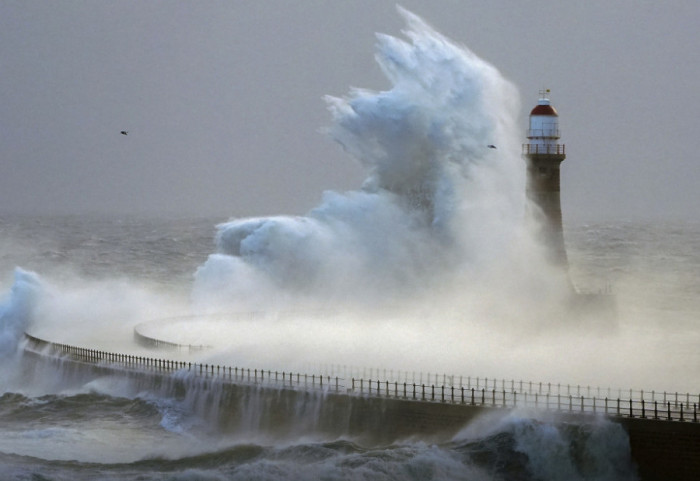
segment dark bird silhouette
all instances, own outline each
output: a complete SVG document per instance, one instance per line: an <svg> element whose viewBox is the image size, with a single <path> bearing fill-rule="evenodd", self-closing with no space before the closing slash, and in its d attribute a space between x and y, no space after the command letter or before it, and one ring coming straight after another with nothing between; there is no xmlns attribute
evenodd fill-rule
<svg viewBox="0 0 700 481"><path fill-rule="evenodd" d="M124 130L123 129L120 133L123 135L127 135L128 133L128 131Z"/></svg>
<svg viewBox="0 0 700 481"><path fill-rule="evenodd" d="M496 149L496 146L492 144L490 144L486 147L493 149Z"/></svg>

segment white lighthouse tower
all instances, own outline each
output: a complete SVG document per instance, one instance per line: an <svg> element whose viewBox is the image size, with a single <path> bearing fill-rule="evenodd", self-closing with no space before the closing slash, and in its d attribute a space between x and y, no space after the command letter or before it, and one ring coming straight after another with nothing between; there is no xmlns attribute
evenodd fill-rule
<svg viewBox="0 0 700 481"><path fill-rule="evenodd" d="M566 158L565 145L559 143L560 135L558 114L549 99L549 89L540 91L540 98L537 105L530 112L527 138L528 142L524 144L522 154L527 163L527 194L539 209L538 216L541 226L541 238L549 250L550 259L555 263L567 267L567 258L563 235L562 216L560 198L560 164Z"/></svg>

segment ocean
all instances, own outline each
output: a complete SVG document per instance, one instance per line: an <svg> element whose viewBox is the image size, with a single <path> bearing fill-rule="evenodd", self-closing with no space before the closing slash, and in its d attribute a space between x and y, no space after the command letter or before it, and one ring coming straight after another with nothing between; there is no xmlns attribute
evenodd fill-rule
<svg viewBox="0 0 700 481"><path fill-rule="evenodd" d="M120 375L82 376L67 365L35 364L22 357L24 333L55 343L127 355L276 371L378 379L396 375L417 382L530 382L590 393L645 393L646 398L699 393L700 223L659 221L570 223L564 213L569 269L547 263L547 249L538 239L538 207L527 199L517 89L494 67L438 33L413 14L399 9L407 24L405 40L379 35L376 59L393 87L380 93L356 88L344 97L325 97L334 122L326 133L367 170L367 179L356 191L320 193L320 204L305 214L246 218L151 218L103 216L0 216L0 447L0 479L35 480L226 480L637 480L627 436L619 425L599 416L580 423L562 422L556 415L514 411L478 418L447 439L399 438L387 444L348 434L330 435L316 430L317 404L302 398L290 428L280 435L275 411L264 398L254 398L244 406L217 403L215 394L205 389L179 393L133 382ZM614 295L615 310L590 310L571 305L573 291ZM135 328L167 342L208 348L164 353L134 342ZM223 420L232 415L248 422L233 428Z"/></svg>
<svg viewBox="0 0 700 481"><path fill-rule="evenodd" d="M82 386L30 385L8 379L6 371L0 399L0 479L142 479L214 480L223 479L355 479L436 480L635 479L624 432L610 422L568 428L513 415L480 437L465 434L439 444L408 440L387 446L364 446L351 439L261 439L258 433L220 433L204 416L182 401L120 391L118 384L91 381ZM632 338L646 342L648 330L659 337L639 356L670 365L660 377L649 376L646 384L612 386L637 389L692 388L698 386L697 327L700 226L692 223L629 222L570 225L565 229L573 279L591 286L609 284L618 295L619 324L611 328L640 333ZM192 283L193 273L212 249L215 219L148 219L69 217L7 217L0 218L5 290L9 290L15 265L43 273L54 282L98 284L106 279L125 278L134 285L185 293ZM622 366L611 362L609 369L623 373L637 361L629 357ZM534 376L547 374L536 359L530 367ZM573 372L570 377L548 380L575 383L583 381ZM454 371L458 374L476 376L488 373ZM495 374L508 378L511 374L505 369ZM674 381L663 377L670 372Z"/></svg>

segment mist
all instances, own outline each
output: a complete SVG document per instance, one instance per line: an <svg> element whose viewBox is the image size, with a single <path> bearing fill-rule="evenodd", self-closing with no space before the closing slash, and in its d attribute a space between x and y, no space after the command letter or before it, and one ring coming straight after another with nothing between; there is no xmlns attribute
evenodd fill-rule
<svg viewBox="0 0 700 481"><path fill-rule="evenodd" d="M325 97L334 122L326 132L368 172L360 190L325 193L321 204L304 216L237 219L219 226L216 252L198 269L194 288L196 305L208 310L229 302L238 309L243 303L252 311L273 303L280 309L302 306L320 308L364 305L400 307L409 299L440 304L468 297L485 282L503 283L506 272L520 271L516 285L530 274L540 278L544 265L541 250L531 238L526 220L525 171L519 152L521 129L515 124L519 106L517 90L491 65L436 32L415 15L400 9L407 23L406 40L379 34L376 58L392 87L382 92L354 88L346 97Z"/></svg>
<svg viewBox="0 0 700 481"><path fill-rule="evenodd" d="M528 202L525 192L525 166L519 154L524 127L518 123L520 100L516 87L494 67L463 46L450 41L412 13L398 9L405 22L404 39L378 34L376 60L391 87L383 92L354 88L346 95L325 97L333 122L325 131L367 174L357 190L325 192L321 203L303 216L234 218L217 226L215 251L197 267L188 297L127 278L94 280L62 275L43 277L20 270L3 306L3 331L16 341L23 329L57 342L84 344L97 349L143 351L132 344L133 327L143 324L155 336L172 342L212 346L195 355L203 362L267 369L308 371L332 364L362 371L368 368L423 373L508 378L604 386L687 390L697 379L672 377L690 358L673 355L675 348L694 342L687 337L665 344L657 342L663 319L641 295L654 281L633 271L612 279L619 292L617 318L572 311L571 271L547 264L545 248L537 242L536 207ZM592 288L607 283L610 279L592 279ZM150 324L149 319L173 319Z"/></svg>

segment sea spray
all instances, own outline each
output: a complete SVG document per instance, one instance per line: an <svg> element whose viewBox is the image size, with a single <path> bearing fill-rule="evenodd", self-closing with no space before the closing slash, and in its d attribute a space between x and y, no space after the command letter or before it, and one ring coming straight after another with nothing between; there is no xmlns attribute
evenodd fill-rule
<svg viewBox="0 0 700 481"><path fill-rule="evenodd" d="M520 302L524 298L531 298L541 305L547 305L550 284L541 282L547 278L538 271L531 275L531 266L541 267L536 263L521 262L509 249L526 253L536 252L536 248L512 248L510 237L498 238L490 246L479 238L492 222L504 222L506 234L511 232L511 221L519 222L519 209L509 210L510 202L518 197L480 198L479 194L490 190L494 184L508 180L516 182L519 171L508 171L509 162L490 162L485 158L464 168L452 162L438 175L430 175L431 169L417 169L428 178L434 180L439 189L430 187L407 188L388 182L384 185L378 169L367 163L370 175L362 189L354 192L325 194L321 207L304 217L294 218L258 219L251 224L251 233L266 225L249 243L241 242L249 235L246 228L240 231L222 228L220 232L245 233L240 241L229 242L221 235L219 253L213 255L206 267L217 268L221 271L201 271L209 276L208 295L219 293L224 301L234 299L236 307L245 305L241 297L253 307L275 307L274 300L266 294L284 295L281 305L290 305L303 296L315 297L310 291L320 285L318 298L327 292L341 299L343 292L337 292L337 286L348 286L348 299L355 300L363 291L379 298L383 296L406 301L396 293L411 292L418 283L403 285L399 276L403 273L425 274L423 287L430 298L440 298L441 291L435 289L435 278L430 276L431 270L439 268L440 255L429 252L424 265L410 263L405 267L383 257L393 255L400 261L406 254L392 252L400 244L390 237L398 232L374 223L384 217L376 215L363 222L353 217L379 209L378 204L385 203L383 213L389 220L398 219L406 221L404 230L397 231L408 236L420 233L426 240L428 247L423 248L422 242L408 240L407 249L415 244L415 253L423 253L435 246L447 257L446 284L458 278L453 272L461 272L468 281L449 293L449 300L456 300L452 293L460 291L472 300L476 298L473 293L497 292L482 303L456 303L453 313L466 306L472 307L470 317L484 319L481 324L462 324L458 326L439 325L437 316L427 316L409 330L400 321L386 326L395 334L389 339L395 341L398 333L415 335L415 344L399 343L394 352L386 352L386 346L370 328L361 344L343 330L335 335L358 351L340 353L333 346L325 348L332 354L331 361L338 362L339 354L358 364L406 368L407 361L428 369L437 361L443 362L447 371L477 375L495 373L515 376L548 377L555 381L586 382L646 385L672 380L673 389L684 389L693 382L692 372L683 369L697 357L693 342L698 336L692 325L695 303L683 303L684 323L678 320L679 297L663 298L670 303L659 310L658 298L648 295L651 290L660 297L657 273L653 265L643 263L639 266L646 277L641 278L648 291L640 291L638 283L628 284L629 294L634 293L634 317L630 316L619 335L581 335L569 325L553 330L534 330L536 335L525 338L518 325L525 325L528 331L533 326L527 316L531 307ZM176 380L157 389L150 378L135 387L121 376L89 379L63 368L55 369L47 364L46 375L55 379L57 392L65 392L69 386L77 392L110 392L110 396L88 395L49 396L19 401L32 407L46 405L47 409L28 412L18 420L13 399L22 397L14 394L6 394L1 405L3 440L0 474L3 478L33 477L77 479L139 479L145 477L164 479L180 478L247 479L258 477L289 479L329 478L352 479L363 477L378 479L514 479L612 479L603 468L592 472L585 469L572 473L577 468L580 456L593 458L599 466L614 466L619 474L615 479L628 479L632 474L621 470L627 468L626 455L628 448L625 438L616 425L582 426L583 437L575 433L576 427L567 427L522 416L494 431L468 441L456 440L454 444L430 445L421 442L371 448L343 440L324 443L300 441L286 445L276 438L264 446L235 443L221 447L216 440L201 435L200 416L206 426L219 427L220 411L215 408L221 401L221 391L211 390L204 396L204 386L194 385L188 396L183 399L175 386ZM147 253L133 246L133 238L148 238L148 224L126 235L123 228L114 226L114 240L87 249L83 245L71 255L89 255L92 263L99 258L100 272L113 272L118 260L137 266L157 264L164 266L157 280L172 278L192 250L180 246L159 258L160 245ZM72 300L73 308L64 311L70 321L62 324L51 334L69 330L67 339L93 347L95 339L114 341L109 336L91 329L94 325L105 323L117 324L112 314L124 305L123 289L111 283L84 290ZM656 225L643 226L658 239L658 245L651 246L638 257L659 262L663 267L666 292L682 292L695 302L697 270L692 271L692 266L697 264L692 246L697 244L697 225L692 236L685 232L671 244L666 230ZM19 331L16 327L34 317L31 313L36 305L34 285L22 274L12 291L2 305L2 332L10 334L8 339L17 340ZM614 272L622 263L613 256L627 254L616 244L595 231L595 245L585 250L586 254ZM322 238L314 246L326 246L331 255L327 259L313 256L297 264L292 257L289 266L279 266L281 257L273 254L285 249L296 255L305 252L305 242L315 236ZM242 407L243 418L249 422L242 431L245 436L265 419L264 412L274 412L251 395ZM319 408L323 399L318 395L307 404L303 400L295 404L292 418L311 422L308 426L318 433ZM290 356L302 357L317 350L298 347L300 334L306 336L311 331L304 326L296 332L284 331L285 338L275 340L281 344L294 344ZM376 262L378 271L391 281L357 287L358 281L351 274L368 272L367 265ZM137 397L138 412L145 414L134 422L125 422L124 413L133 413L133 409L124 406L122 396ZM241 359L249 363L256 350L271 343L268 337L259 336L251 342L250 352L242 352ZM303 222L310 219L309 236L300 228L299 243L284 245L288 235L297 233L297 222ZM621 226L619 239L640 239L639 226ZM418 351L430 335L442 330L451 344L446 344L442 338L430 343L432 348ZM487 136L497 147L484 155L502 155L508 140ZM299 286L298 273L311 266L311 275L303 282L316 280L315 285ZM509 266L510 276L500 276L497 270L484 268L499 263ZM513 227L515 244L528 242L528 234ZM477 249L452 250L459 239L465 240L465 246L469 246L470 235ZM27 444L26 456L13 456L19 439ZM268 259L258 254L259 245L271 240ZM334 247L363 246L358 257L353 251L337 252ZM512 316L500 323L498 315L505 307L513 310ZM115 407L103 402L94 412L84 408L95 407L100 398L114 401ZM502 169L506 175L481 175L482 170ZM342 275L329 268L345 263L350 266ZM483 202L487 204L483 224L469 221L479 219ZM500 204L503 217L485 215ZM74 315L81 312L90 311L77 326ZM679 282L678 272L682 273L688 271L688 283ZM65 227L65 219L52 219L53 226ZM573 451L564 449L568 442L584 448ZM323 238L338 235L347 235L351 241ZM289 222L289 228L275 231L274 225ZM503 465L512 466L519 470L504 474ZM118 252L107 262L104 256L105 251ZM136 255L120 257L118 248ZM352 104L355 94L340 101ZM642 330L648 328L649 334L640 336L640 317ZM471 190L449 188L452 186L475 187ZM334 255L346 256L342 262L332 259ZM30 301L23 304L20 300L23 292ZM67 464L46 459L70 459ZM238 341L241 327L230 339ZM677 372L685 372L690 378L674 376ZM61 456L56 455L57 446L65 448ZM327 347L327 338L322 338L317 343ZM377 253L368 259L363 254L367 251ZM522 282L529 275L538 282ZM275 277L276 271L290 274L283 277ZM401 175L409 185L412 175ZM94 296L100 291L111 292L105 296ZM13 312L28 314L16 317L9 316ZM125 448L130 450L127 457L119 451ZM127 464L107 464L122 459ZM49 323L57 319L47 316L44 322ZM346 275L348 279L345 285L339 277ZM676 250L679 246L689 250L681 253ZM28 310L7 307L30 306ZM382 352L385 358L377 359L377 352ZM70 386L71 375L76 383L75 387ZM101 309L93 310L95 304L102 304ZM44 234L34 227L30 232ZM367 233L376 234L373 239L367 238ZM62 285L62 298L68 291ZM430 305L423 296L420 303ZM360 281L372 282L371 276ZM327 205L328 215L321 215ZM337 212L347 212L347 217L341 216ZM676 333L676 337L669 340L670 333ZM10 343L11 351L16 351L16 346ZM446 303L433 302L443 308ZM510 448L504 451L502 441ZM229 408L236 404L222 403ZM243 247L237 255L237 245ZM383 269L387 265L392 265L393 269ZM8 319L22 320L18 324ZM676 253L670 258L666 252ZM323 286L326 279L333 281ZM271 234L279 234L278 240ZM267 260L261 264L255 260ZM509 248L502 250L504 243ZM522 295L513 297L519 291ZM279 358L279 352L272 352ZM494 461L484 463L483 459Z"/></svg>
<svg viewBox="0 0 700 481"><path fill-rule="evenodd" d="M320 205L303 217L282 216L235 220L219 225L216 251L197 271L193 297L199 310L282 308L311 306L403 305L410 298L433 299L449 290L449 302L489 280L502 277L504 270L530 278L540 265L541 253L531 241L524 222L526 209L524 164L519 155L520 132L515 121L519 105L516 89L495 68L472 53L441 35L416 16L400 8L406 22L407 41L379 34L376 60L393 86L385 92L353 89L347 97L325 97L335 122L326 132L367 169L368 175L361 189L344 193L326 192Z"/></svg>
<svg viewBox="0 0 700 481"><path fill-rule="evenodd" d="M14 274L14 282L9 292L0 304L0 359L4 360L16 353L18 344L25 330L31 321L36 307L36 299L41 293L43 287L38 275L16 267Z"/></svg>
<svg viewBox="0 0 700 481"><path fill-rule="evenodd" d="M473 421L454 437L453 442L478 465L485 464L495 468L496 473L508 479L538 479L570 481L581 480L610 481L632 481L638 479L631 455L628 435L622 426L602 416L577 417L573 419L552 411L516 410L506 412L490 412Z"/></svg>

